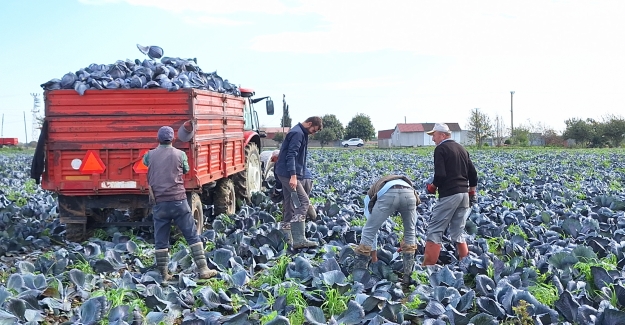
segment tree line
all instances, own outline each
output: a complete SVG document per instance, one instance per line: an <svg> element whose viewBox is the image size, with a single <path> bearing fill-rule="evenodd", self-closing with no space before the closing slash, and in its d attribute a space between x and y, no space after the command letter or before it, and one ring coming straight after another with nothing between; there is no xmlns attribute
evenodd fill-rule
<svg viewBox="0 0 625 325"><path fill-rule="evenodd" d="M360 138L366 141L373 139L375 136L375 131L370 118L367 114L357 113L350 121L345 128L343 125L334 114L327 114L322 117L323 125L323 129L319 132L313 135L312 139L320 141L321 145L323 146L339 140L354 138ZM283 117L281 121L281 127L291 127L291 120L288 114L288 104L285 110L283 112ZM283 142L285 134L281 132L274 134L273 140L277 142Z"/></svg>
<svg viewBox="0 0 625 325"><path fill-rule="evenodd" d="M625 118L614 115L604 116L601 122L590 118L586 119L574 118L565 120L566 130L560 134L553 129L541 123L532 123L528 119L527 123L515 126L511 129L506 127L501 117L496 115L493 120L487 115L477 108L473 109L467 122L469 136L479 148L492 140L492 144L496 146L509 145L527 146L532 145L555 146L567 146L568 139L575 140L575 145L581 147L619 147L624 143L625 135Z"/></svg>

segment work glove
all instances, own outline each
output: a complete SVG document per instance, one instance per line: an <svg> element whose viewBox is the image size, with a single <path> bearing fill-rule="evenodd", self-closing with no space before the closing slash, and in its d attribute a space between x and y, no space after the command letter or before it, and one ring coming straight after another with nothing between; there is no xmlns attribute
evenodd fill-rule
<svg viewBox="0 0 625 325"><path fill-rule="evenodd" d="M437 189L438 188L434 185L430 183L426 185L426 189L429 194L435 194Z"/></svg>
<svg viewBox="0 0 625 325"><path fill-rule="evenodd" d="M471 205L477 203L477 198L476 191L469 191L469 201Z"/></svg>

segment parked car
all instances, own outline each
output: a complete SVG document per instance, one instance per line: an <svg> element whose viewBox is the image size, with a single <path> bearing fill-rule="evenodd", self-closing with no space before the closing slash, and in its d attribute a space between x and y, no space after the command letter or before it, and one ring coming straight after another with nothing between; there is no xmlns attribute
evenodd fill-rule
<svg viewBox="0 0 625 325"><path fill-rule="evenodd" d="M343 141L341 143L343 147L354 146L360 147L364 146L364 142L362 139L358 138L351 138L351 139Z"/></svg>

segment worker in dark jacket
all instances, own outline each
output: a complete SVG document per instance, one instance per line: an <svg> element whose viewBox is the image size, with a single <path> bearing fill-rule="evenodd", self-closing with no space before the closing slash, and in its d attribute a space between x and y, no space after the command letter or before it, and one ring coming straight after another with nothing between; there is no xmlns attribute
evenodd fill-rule
<svg viewBox="0 0 625 325"><path fill-rule="evenodd" d="M440 252L444 232L449 228L449 236L455 244L459 259L466 257L469 252L464 237L466 219L465 216L470 204L476 202L476 188L478 180L477 173L468 153L464 147L451 139L451 131L447 125L436 123L432 130L426 133L431 135L436 147L434 151L434 175L433 182L427 185L427 192L434 195L438 189L438 201L432 210L432 215L426 231L426 244L422 265L433 265L437 262Z"/></svg>
<svg viewBox="0 0 625 325"><path fill-rule="evenodd" d="M377 233L384 222L397 211L401 214L404 231L404 236L401 246L403 265L403 284L409 284L415 259L416 243L415 233L416 215L416 207L420 202L411 181L404 176L390 175L381 178L369 189L364 201L365 215L367 219L366 223L362 230L361 240L358 246L354 249L356 256L354 261L353 268L367 268L377 244Z"/></svg>
<svg viewBox="0 0 625 325"><path fill-rule="evenodd" d="M303 179L301 181L303 187L305 191L309 198L312 190L313 182L312 178L312 174L308 168L306 168ZM284 200L282 193L282 186L281 182L277 181L271 192L270 198L274 203L278 203ZM317 219L317 215L314 205L310 204L306 214L306 220L314 221ZM278 178L274 171L276 181Z"/></svg>
<svg viewBox="0 0 625 325"><path fill-rule="evenodd" d="M309 118L293 127L287 134L281 146L277 161L275 165L274 170L282 186L283 192L283 219L281 223L281 229L285 235L292 243L293 249L318 246L316 242L307 240L305 236L305 224L306 214L310 204L308 196L302 182L304 178L306 169L307 155L308 137L320 131L323 126L321 117L314 116ZM291 193L296 193L297 201L299 201L299 206L294 205Z"/></svg>
<svg viewBox="0 0 625 325"><path fill-rule="evenodd" d="M187 199L186 191L184 186L183 175L189 172L188 158L185 152L172 146L174 135L173 129L168 126L164 126L159 129L157 135L159 146L144 155L143 162L148 168L148 181L155 203L153 210L155 245L155 254L157 267L163 277L165 282L171 278L168 272L171 222L177 225L189 245L201 279L207 279L216 275L217 271L208 269L203 243L197 233L197 229ZM185 131L183 125L179 131L179 138L181 138L181 132ZM185 123L188 127L193 128L189 124Z"/></svg>

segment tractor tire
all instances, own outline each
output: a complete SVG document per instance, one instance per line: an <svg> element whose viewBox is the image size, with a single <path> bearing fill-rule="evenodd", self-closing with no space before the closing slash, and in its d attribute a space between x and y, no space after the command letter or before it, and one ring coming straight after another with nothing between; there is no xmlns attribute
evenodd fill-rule
<svg viewBox="0 0 625 325"><path fill-rule="evenodd" d="M236 197L247 204L251 203L251 197L253 193L261 190L262 182L263 181L262 177L260 157L258 146L254 143L250 142L245 148L245 170L242 171L232 176L236 192Z"/></svg>
<svg viewBox="0 0 625 325"><path fill-rule="evenodd" d="M205 225L204 218L203 205L201 201L200 197L198 193L188 193L187 198L191 211L192 216L194 220L196 226L197 234L200 235L204 232Z"/></svg>
<svg viewBox="0 0 625 325"><path fill-rule="evenodd" d="M217 216L223 213L229 215L235 214L236 210L236 204L235 189L234 184L232 180L228 178L223 178L218 181L213 195L214 195L213 203L214 207L214 214Z"/></svg>

